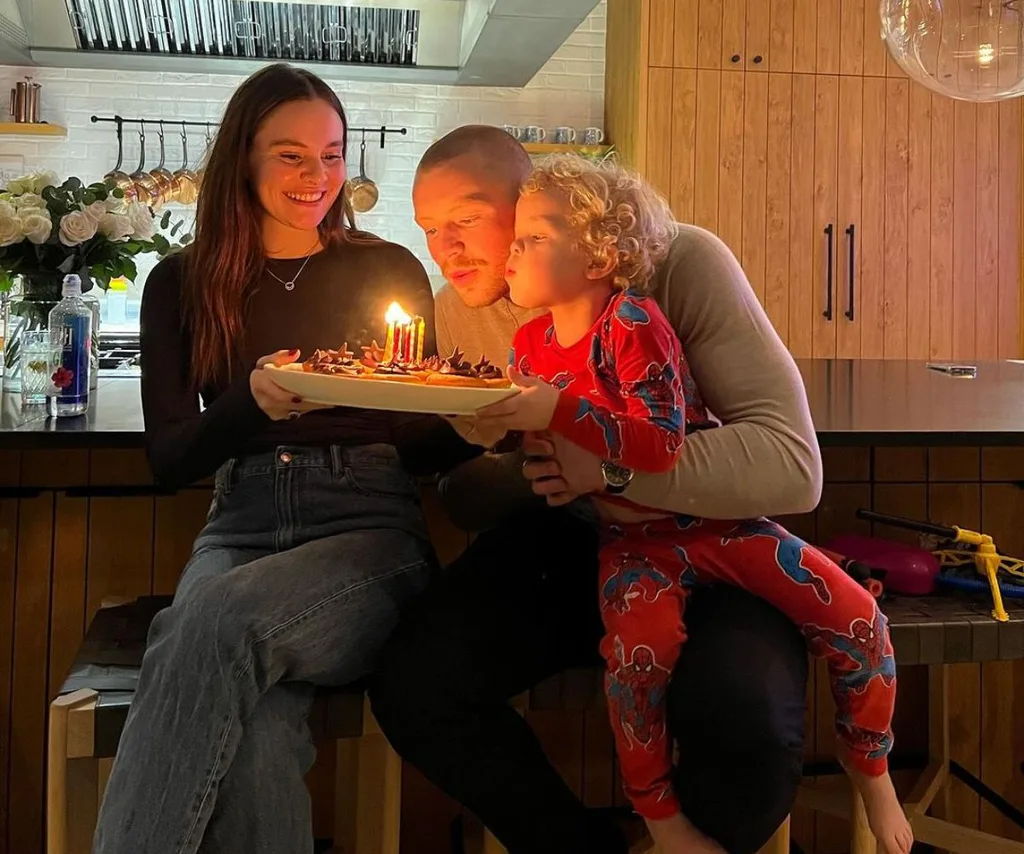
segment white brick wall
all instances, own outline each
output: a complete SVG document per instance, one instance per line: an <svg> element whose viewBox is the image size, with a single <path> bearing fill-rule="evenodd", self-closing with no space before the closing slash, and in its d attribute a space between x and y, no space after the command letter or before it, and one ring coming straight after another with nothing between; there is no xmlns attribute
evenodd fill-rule
<svg viewBox="0 0 1024 854"><path fill-rule="evenodd" d="M605 11L603 2L524 89L513 89L370 83L334 83L353 126L406 126L407 136L389 135L385 150L367 140L367 172L380 186L380 201L374 210L359 219L361 225L414 251L433 276L438 272L427 254L423 236L414 225L410 198L413 169L427 146L441 134L461 124L477 123L584 127L603 123ZM97 180L114 165L117 148L113 125L90 123L92 114L162 119L218 120L230 95L244 77L166 73L133 73L128 81L119 81L116 72L73 69L26 69L0 65L0 92L5 92L26 73L42 84L42 114L45 119L68 127L67 139L52 141L0 137L0 171L20 158L25 172L48 167L63 177L72 173L86 180ZM139 160L138 138L125 128L125 171L132 172ZM173 170L180 165L180 137L167 125L168 166ZM147 169L158 165L156 135L147 138ZM206 144L200 131L189 143L193 165ZM358 172L358 138L350 142L349 173ZM139 270L144 275L151 265L142 263Z"/></svg>

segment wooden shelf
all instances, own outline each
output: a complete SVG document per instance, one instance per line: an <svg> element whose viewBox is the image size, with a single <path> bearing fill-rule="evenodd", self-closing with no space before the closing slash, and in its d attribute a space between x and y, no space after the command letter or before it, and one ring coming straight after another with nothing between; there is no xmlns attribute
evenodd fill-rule
<svg viewBox="0 0 1024 854"><path fill-rule="evenodd" d="M540 143L522 143L524 150L531 155L545 155L567 153L574 153L589 157L604 157L612 150L612 146L604 144L594 145L568 144Z"/></svg>
<svg viewBox="0 0 1024 854"><path fill-rule="evenodd" d="M67 129L60 125L45 123L30 123L0 122L0 136L61 137L66 137Z"/></svg>

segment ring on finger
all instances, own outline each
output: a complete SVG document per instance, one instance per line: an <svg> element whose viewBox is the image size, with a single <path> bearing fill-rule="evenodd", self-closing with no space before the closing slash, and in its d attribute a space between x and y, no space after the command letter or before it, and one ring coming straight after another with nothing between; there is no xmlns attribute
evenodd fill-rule
<svg viewBox="0 0 1024 854"><path fill-rule="evenodd" d="M287 420L295 420L299 418L301 414L301 412L297 410L290 410L287 416Z"/></svg>

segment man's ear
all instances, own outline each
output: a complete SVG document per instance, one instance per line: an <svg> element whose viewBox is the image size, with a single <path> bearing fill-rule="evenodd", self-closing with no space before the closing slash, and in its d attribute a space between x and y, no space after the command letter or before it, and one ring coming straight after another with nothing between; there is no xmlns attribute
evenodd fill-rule
<svg viewBox="0 0 1024 854"><path fill-rule="evenodd" d="M610 277L614 272L617 266L617 258L614 250L608 249L604 254L604 256L593 259L587 267L586 275L589 280L598 281Z"/></svg>

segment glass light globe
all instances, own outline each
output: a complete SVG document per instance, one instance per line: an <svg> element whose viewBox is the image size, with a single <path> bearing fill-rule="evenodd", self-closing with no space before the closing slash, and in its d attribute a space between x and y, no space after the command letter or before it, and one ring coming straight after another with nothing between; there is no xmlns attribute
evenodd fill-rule
<svg viewBox="0 0 1024 854"><path fill-rule="evenodd" d="M952 98L970 101L993 101L1024 95L1023 0L880 0L880 10L883 39L891 55L912 79L932 90Z"/></svg>

